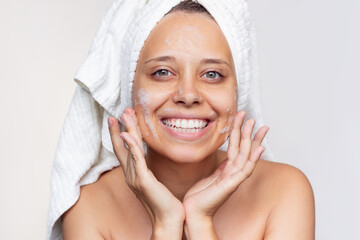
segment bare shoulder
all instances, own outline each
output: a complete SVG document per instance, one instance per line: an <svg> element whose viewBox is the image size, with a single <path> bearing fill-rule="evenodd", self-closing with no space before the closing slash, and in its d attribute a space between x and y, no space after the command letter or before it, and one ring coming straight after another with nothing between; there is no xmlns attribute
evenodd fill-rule
<svg viewBox="0 0 360 240"><path fill-rule="evenodd" d="M256 191L260 191L264 193L269 193L266 195L273 200L274 207L279 204L290 201L291 202L299 201L306 202L313 202L313 191L310 183L307 177L302 171L295 167L287 164L268 161L266 160L259 160L258 164L255 169L253 174L252 185Z"/></svg>
<svg viewBox="0 0 360 240"><path fill-rule="evenodd" d="M116 169L114 169L103 173L95 183L81 186L79 199L77 201L70 209L63 214L62 219L62 227L64 239L90 239L88 240L97 239L106 239L106 233L104 233L102 229L106 229L106 224L110 221L109 216L111 218L110 214L114 209L115 204L112 190L107 183L110 179L114 179ZM107 222L102 220L107 219Z"/></svg>
<svg viewBox="0 0 360 240"><path fill-rule="evenodd" d="M287 164L268 161L266 160L259 160L254 172L256 173L258 181L263 181L263 183L267 183L282 192L284 192L285 188L294 188L299 190L312 191L311 185L308 179L302 171L295 167ZM277 190L273 189L271 190Z"/></svg>
<svg viewBox="0 0 360 240"><path fill-rule="evenodd" d="M254 176L253 183L258 187L258 191L262 191L268 199L270 207L265 230L265 239L314 239L315 225L315 217L314 194L310 183L308 179L302 171L295 167L287 164L271 162L264 160L260 160L254 172Z"/></svg>

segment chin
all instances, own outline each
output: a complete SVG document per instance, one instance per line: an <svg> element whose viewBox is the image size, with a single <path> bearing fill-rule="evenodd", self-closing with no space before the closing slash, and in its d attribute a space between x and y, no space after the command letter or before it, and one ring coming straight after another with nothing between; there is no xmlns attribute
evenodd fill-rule
<svg viewBox="0 0 360 240"><path fill-rule="evenodd" d="M216 152L217 148L213 149L190 146L189 147L185 146L178 145L178 146L169 147L166 149L161 149L158 153L175 162L180 163L196 163L200 162L206 158L213 153Z"/></svg>

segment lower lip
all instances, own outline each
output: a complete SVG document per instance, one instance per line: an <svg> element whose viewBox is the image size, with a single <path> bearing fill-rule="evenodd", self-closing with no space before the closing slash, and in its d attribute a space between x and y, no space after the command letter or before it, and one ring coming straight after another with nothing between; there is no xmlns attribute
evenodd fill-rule
<svg viewBox="0 0 360 240"><path fill-rule="evenodd" d="M165 130L167 132L173 137L185 140L197 140L202 138L209 130L211 125L212 125L212 121L209 121L206 127L204 128L200 131L196 132L182 132L174 130L164 125L162 121L160 121L160 122L162 126Z"/></svg>

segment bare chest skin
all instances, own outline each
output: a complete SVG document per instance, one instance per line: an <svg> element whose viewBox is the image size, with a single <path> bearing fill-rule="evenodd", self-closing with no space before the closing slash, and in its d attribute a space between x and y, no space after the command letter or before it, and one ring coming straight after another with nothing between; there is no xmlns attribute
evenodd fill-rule
<svg viewBox="0 0 360 240"><path fill-rule="evenodd" d="M91 201L90 216L94 217L94 225L105 239L112 239L116 240L125 239L150 239L152 231L151 221L144 207L131 190L126 184L121 167L117 167L103 174L96 183L81 187L81 197L79 201ZM264 171L268 171L269 162L260 160L251 176L246 181L242 183L238 189L219 209L216 213L213 220L216 231L220 239L224 240L247 239L252 240L259 239L263 239L268 215L274 203L274 196L268 188L268 184L263 175Z"/></svg>

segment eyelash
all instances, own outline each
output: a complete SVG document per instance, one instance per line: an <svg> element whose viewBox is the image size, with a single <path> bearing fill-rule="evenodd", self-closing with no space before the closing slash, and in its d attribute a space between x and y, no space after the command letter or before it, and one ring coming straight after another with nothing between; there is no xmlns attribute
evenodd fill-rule
<svg viewBox="0 0 360 240"><path fill-rule="evenodd" d="M152 74L152 76L161 77L166 77L164 76L160 76L156 73L158 73L162 71L167 71L167 72L172 74L170 75L166 75L169 76L173 75L169 70L165 69L160 69L158 70Z"/></svg>
<svg viewBox="0 0 360 240"><path fill-rule="evenodd" d="M208 78L212 80L210 81L214 81L216 79L220 79L218 78L222 79L223 77L223 75L216 71L210 71L206 72L206 73L201 76L203 76L209 73L214 73L218 75L219 76L212 79L213 78Z"/></svg>
<svg viewBox="0 0 360 240"><path fill-rule="evenodd" d="M174 75L168 70L164 69L160 69L158 70L151 75L153 76L160 77L160 78L169 76ZM202 75L202 77L207 74L210 73L214 73L218 75L219 76L213 79L218 79L218 78L222 79L223 77L223 75L216 71L210 71L206 72L206 73ZM171 74L172 75L160 76L157 74L160 72L163 71L168 71L166 72ZM211 79L210 77L209 79Z"/></svg>

